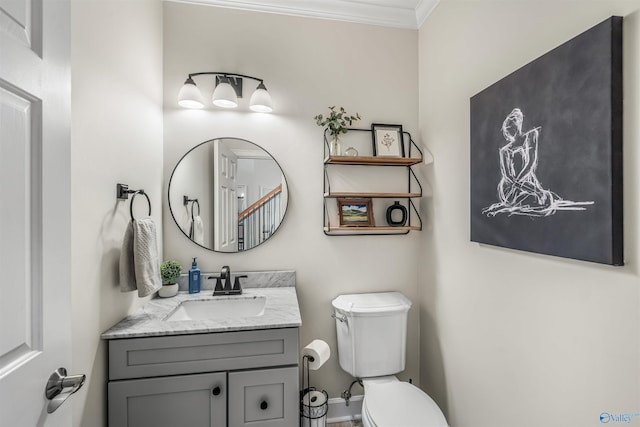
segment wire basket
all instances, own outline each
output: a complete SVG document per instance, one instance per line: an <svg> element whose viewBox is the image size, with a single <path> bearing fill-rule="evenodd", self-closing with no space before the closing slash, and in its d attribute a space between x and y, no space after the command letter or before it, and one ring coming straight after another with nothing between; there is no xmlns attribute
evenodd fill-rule
<svg viewBox="0 0 640 427"><path fill-rule="evenodd" d="M304 394L300 403L300 411L302 422L300 427L326 427L326 417L328 409L328 395L326 391L318 391L311 387Z"/></svg>

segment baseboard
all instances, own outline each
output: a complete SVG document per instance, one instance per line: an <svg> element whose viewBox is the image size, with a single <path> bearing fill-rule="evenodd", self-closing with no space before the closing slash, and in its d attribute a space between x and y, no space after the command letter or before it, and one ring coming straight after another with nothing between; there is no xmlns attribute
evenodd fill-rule
<svg viewBox="0 0 640 427"><path fill-rule="evenodd" d="M345 400L341 398L330 398L328 401L327 423L334 423L361 419L363 395L351 396L349 406L345 405Z"/></svg>

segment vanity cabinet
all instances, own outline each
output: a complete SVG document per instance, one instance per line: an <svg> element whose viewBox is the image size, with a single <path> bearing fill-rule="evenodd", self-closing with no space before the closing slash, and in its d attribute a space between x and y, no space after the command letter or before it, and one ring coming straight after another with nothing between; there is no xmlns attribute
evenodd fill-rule
<svg viewBox="0 0 640 427"><path fill-rule="evenodd" d="M110 427L173 427L178 426L209 427L295 427L299 426L298 399L298 328L275 329L109 340L109 355L108 414Z"/></svg>
<svg viewBox="0 0 640 427"><path fill-rule="evenodd" d="M423 161L423 155L408 132L403 132L403 151L407 153L409 157L343 156L329 155L329 137L325 130L324 139L325 147L324 170L324 234L329 235L374 235L407 234L411 231L418 231L422 229L422 221L413 200L422 197L422 188L419 181L412 168ZM338 198L353 199L404 199L407 215L406 224L402 226L387 226L383 225L361 226L343 226L330 215L329 200ZM330 180L331 170L333 166L344 167L357 167L361 166L402 168L406 169L406 178L400 191L354 191L336 191L331 188ZM369 129L350 128L348 132L359 133L372 133ZM412 152L417 152L418 156L413 155Z"/></svg>
<svg viewBox="0 0 640 427"><path fill-rule="evenodd" d="M176 376L109 382L109 426L169 427L182 426L198 426L227 427L226 403L227 397L227 376L225 372L220 373Z"/></svg>
<svg viewBox="0 0 640 427"><path fill-rule="evenodd" d="M229 426L237 427L252 426L297 426L299 417L297 404L298 394L298 367L289 367L285 368L229 372Z"/></svg>

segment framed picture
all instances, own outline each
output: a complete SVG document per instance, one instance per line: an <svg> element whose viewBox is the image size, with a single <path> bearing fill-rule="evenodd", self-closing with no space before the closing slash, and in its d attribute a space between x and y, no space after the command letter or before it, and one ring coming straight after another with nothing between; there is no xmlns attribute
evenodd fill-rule
<svg viewBox="0 0 640 427"><path fill-rule="evenodd" d="M471 241L525 251L611 265L623 265L622 116L622 17L612 17L550 51L473 96L470 102L470 197ZM521 274L536 275L533 270Z"/></svg>
<svg viewBox="0 0 640 427"><path fill-rule="evenodd" d="M377 124L373 123L371 127L372 131L373 145L373 150L374 156L389 157L404 157L404 150L402 125Z"/></svg>
<svg viewBox="0 0 640 427"><path fill-rule="evenodd" d="M345 227L374 226L374 222L372 206L372 200L369 198L337 198L340 226Z"/></svg>

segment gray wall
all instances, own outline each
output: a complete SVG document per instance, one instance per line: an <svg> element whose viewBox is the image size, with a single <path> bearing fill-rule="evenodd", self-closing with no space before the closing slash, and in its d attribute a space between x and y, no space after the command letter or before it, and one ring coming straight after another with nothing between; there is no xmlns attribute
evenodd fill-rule
<svg viewBox="0 0 640 427"><path fill-rule="evenodd" d="M72 126L71 130L72 298L72 365L68 371L87 374L87 382L70 400L73 406L73 425L98 427L106 423L106 343L99 338L101 334L147 300L138 298L137 292L119 293L118 262L125 227L129 220L129 201L116 201L115 188L117 183L129 184L131 189L144 189L150 197L153 216L162 238L162 201L166 196L163 190L162 159L162 6L160 0L115 1L111 0L71 0ZM142 196L135 199L136 216L146 216L148 207Z"/></svg>
<svg viewBox="0 0 640 427"><path fill-rule="evenodd" d="M419 54L420 82L420 137L432 150L436 161L422 171L433 190L433 198L422 200L429 222L428 232L421 234L420 279L421 383L442 406L452 427L598 426L600 413L637 413L640 400L640 305L638 203L639 178L640 96L638 81L640 74L640 6L637 1L467 1L443 0L420 29ZM617 268L475 244L469 241L469 98L506 75L612 15L624 15L624 87L625 92L624 139L625 267Z"/></svg>
<svg viewBox="0 0 640 427"><path fill-rule="evenodd" d="M235 254L214 253L195 246L182 235L164 208L165 256L185 263L196 255L202 271L219 271L224 264L235 270L292 269L297 271L298 296L302 313L301 346L317 338L327 340L335 356L320 370L311 374L311 385L327 390L332 398L338 396L353 380L338 367L334 322L330 317L332 299L342 293L400 290L417 303L417 269L418 233L405 236L329 237L322 232L323 198L323 135L313 118L335 104L363 117L362 126L369 127L371 123L400 123L410 132L417 133L418 31L242 11L197 5L166 2L164 8L164 164L165 183L181 155L197 143L216 137L238 137L254 142L270 153L282 167L289 186L288 211L280 228L267 242L245 253ZM202 110L184 110L177 106L177 95L188 73L208 70L236 72L263 78L274 102L274 114L253 114L248 108L248 100L255 86L245 79L245 95L236 111L223 110L212 106ZM418 381L418 305L410 311L407 370L402 376ZM205 98L210 100L214 78L195 79ZM369 184L374 189L385 181L374 175ZM406 175L398 182L405 186Z"/></svg>

